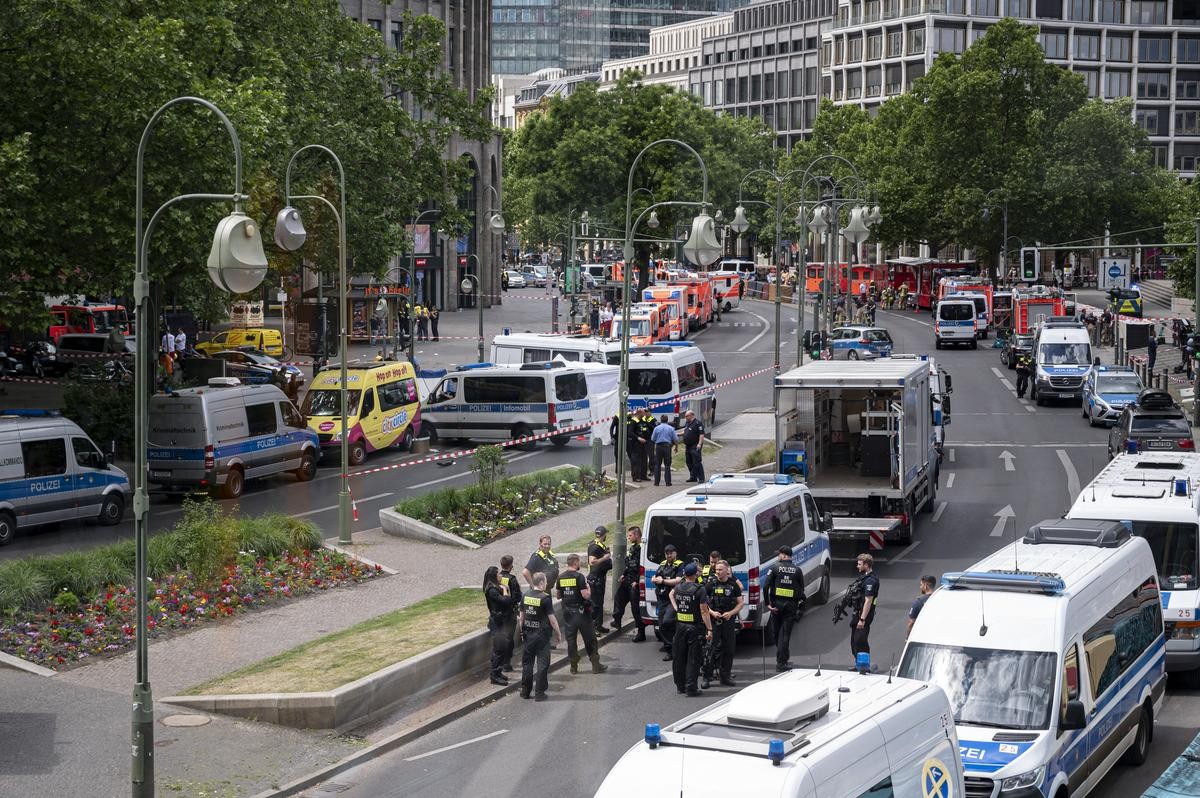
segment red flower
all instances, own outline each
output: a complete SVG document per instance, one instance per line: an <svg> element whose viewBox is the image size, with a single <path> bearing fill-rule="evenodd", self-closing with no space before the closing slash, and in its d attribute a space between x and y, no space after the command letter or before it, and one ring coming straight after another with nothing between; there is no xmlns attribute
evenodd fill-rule
<svg viewBox="0 0 1200 798"><path fill-rule="evenodd" d="M89 626L82 630L84 635L90 637L94 634L95 630Z"/></svg>

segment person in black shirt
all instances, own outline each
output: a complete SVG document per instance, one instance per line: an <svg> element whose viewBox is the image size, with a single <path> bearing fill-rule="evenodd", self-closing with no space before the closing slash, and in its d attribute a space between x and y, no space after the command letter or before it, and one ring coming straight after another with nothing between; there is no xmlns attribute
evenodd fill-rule
<svg viewBox="0 0 1200 798"><path fill-rule="evenodd" d="M511 555L505 554L500 559L500 568L498 574L499 583L506 587L513 601L509 611L505 617L503 633L507 642L507 646L503 664L503 672L513 672L512 659L515 647L515 640L517 628L518 613L522 597L522 591L518 581L512 573L513 559Z"/></svg>
<svg viewBox="0 0 1200 798"><path fill-rule="evenodd" d="M716 566L723 559L719 550L712 550L709 555L709 559L708 563L701 567L700 576L700 580L702 584L706 583L709 579L716 576Z"/></svg>
<svg viewBox="0 0 1200 798"><path fill-rule="evenodd" d="M906 638L910 633L925 603L936 587L936 578L932 575L924 575L920 578L919 585L919 594L910 607L907 618Z"/></svg>
<svg viewBox="0 0 1200 798"><path fill-rule="evenodd" d="M589 584L579 570L580 558L578 554L572 553L567 558L568 568L560 573L556 585L558 596L561 602L565 621L565 632L571 674L578 673L579 655L577 645L577 636L582 635L585 650L592 664L593 673L602 673L608 668L600 663L594 630L588 603L590 596Z"/></svg>
<svg viewBox="0 0 1200 798"><path fill-rule="evenodd" d="M682 436L685 449L685 462L689 472L688 482L705 482L705 477L702 456L702 449L705 438L705 428L702 421L697 418L692 410L688 410L685 414Z"/></svg>
<svg viewBox="0 0 1200 798"><path fill-rule="evenodd" d="M709 616L712 621L714 638L712 656L706 659L705 670L701 687L707 690L715 668L719 674L720 684L726 686L736 686L731 677L731 673L736 643L736 636L739 625L739 613L744 603L742 585L732 575L731 568L726 560L718 560L714 574L703 584L710 603Z"/></svg>
<svg viewBox="0 0 1200 798"><path fill-rule="evenodd" d="M878 577L873 572L873 557L866 552L857 556L856 566L861 578L862 592L856 604L854 619L855 624L851 632L851 649L856 661L859 652L869 654L870 650L868 638L871 625L874 619L880 584Z"/></svg>
<svg viewBox="0 0 1200 798"><path fill-rule="evenodd" d="M546 700L550 654L550 630L552 629L557 642L561 642L562 636L553 608L552 600L546 592L547 581L545 573L539 571L532 576L530 591L523 596L520 612L521 627L524 640L520 697L528 699L532 695L536 701Z"/></svg>
<svg viewBox="0 0 1200 798"><path fill-rule="evenodd" d="M654 448L652 441L652 434L657 423L648 406L643 406L637 415L638 439L641 443L639 468L643 480L649 480L650 459Z"/></svg>
<svg viewBox="0 0 1200 798"><path fill-rule="evenodd" d="M764 590L764 595L771 615L769 623L773 628L776 644L776 670L782 672L790 669L790 635L799 615L804 597L803 581L802 574L792 561L792 549L787 546L782 546L778 549L779 561L769 573Z"/></svg>
<svg viewBox="0 0 1200 798"><path fill-rule="evenodd" d="M669 599L670 592L682 579L683 561L677 558L675 544L667 544L664 549L664 559L659 565L656 573L651 581L655 585L657 618L656 635L663 644L661 650L665 652L664 661L673 660L672 647L675 630L675 613Z"/></svg>
<svg viewBox="0 0 1200 798"><path fill-rule="evenodd" d="M532 585L532 577L538 572L546 574L547 584L552 586L556 583L558 575L558 563L555 555L551 548L551 535L542 535L539 539L539 548L531 556L523 572L523 576L527 584Z"/></svg>
<svg viewBox="0 0 1200 798"><path fill-rule="evenodd" d="M703 695L697 685L703 654L703 646L712 636L709 602L705 589L697 581L699 567L693 562L683 567L683 580L670 592L669 597L676 614L676 625L673 644L673 675L678 693L694 697Z"/></svg>
<svg viewBox="0 0 1200 798"><path fill-rule="evenodd" d="M621 575L614 600L613 613L613 628L620 629L626 604L630 607L635 626L635 635L632 642L642 642L646 640L640 599L641 563L641 529L637 526L629 526L627 532L628 544L624 569Z"/></svg>
<svg viewBox="0 0 1200 798"><path fill-rule="evenodd" d="M606 542L607 526L600 525L595 528L595 538L589 545L587 551L589 570L587 579L591 592L592 621L597 634L603 634L611 631L603 626L603 618L607 576L612 566L611 552Z"/></svg>
<svg viewBox="0 0 1200 798"><path fill-rule="evenodd" d="M506 619L511 616L514 599L510 594L507 585L500 582L498 566L490 566L485 573L483 581L483 589L489 613L488 628L492 636L492 651L490 659L490 680L493 685L506 686L509 682L502 670L506 655L511 655L512 637L508 637L507 642L504 635Z"/></svg>

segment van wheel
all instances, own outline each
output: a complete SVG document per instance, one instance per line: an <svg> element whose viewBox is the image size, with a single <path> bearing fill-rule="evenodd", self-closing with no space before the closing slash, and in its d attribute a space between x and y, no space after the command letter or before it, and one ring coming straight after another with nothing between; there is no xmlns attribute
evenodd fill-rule
<svg viewBox="0 0 1200 798"><path fill-rule="evenodd" d="M569 435L563 435L550 438L552 445L558 448L561 448L565 446L570 442L571 436Z"/></svg>
<svg viewBox="0 0 1200 798"><path fill-rule="evenodd" d="M829 568L827 565L822 572L820 587L818 591L813 598L814 605L823 605L827 603L830 597L831 591L831 580Z"/></svg>
<svg viewBox="0 0 1200 798"><path fill-rule="evenodd" d="M302 456L300 464L294 473L298 482L306 482L310 481L315 477L317 468L316 458L312 452L305 452Z"/></svg>
<svg viewBox="0 0 1200 798"><path fill-rule="evenodd" d="M914 509L911 502L905 502L905 515L909 522L901 527L897 540L898 544L907 545L912 542L913 534L913 529L915 525Z"/></svg>
<svg viewBox="0 0 1200 798"><path fill-rule="evenodd" d="M224 498L231 499L235 499L239 498L243 491L244 485L244 476L242 472L239 468L232 468L227 474L226 481L221 489L221 493Z"/></svg>
<svg viewBox="0 0 1200 798"><path fill-rule="evenodd" d="M101 507L97 520L100 525L110 526L118 524L123 519L125 503L123 498L120 494L114 493L106 496L103 501Z"/></svg>
<svg viewBox="0 0 1200 798"><path fill-rule="evenodd" d="M726 301L724 305L723 312L728 313L732 310L732 306L730 301Z"/></svg>
<svg viewBox="0 0 1200 798"><path fill-rule="evenodd" d="M397 444L400 449L404 451L411 451L412 443L415 436L411 425L409 425L399 440Z"/></svg>
<svg viewBox="0 0 1200 798"><path fill-rule="evenodd" d="M939 478L939 474L936 470L930 482L929 496L921 508L921 513L932 513L936 504L937 490L937 482Z"/></svg>
<svg viewBox="0 0 1200 798"><path fill-rule="evenodd" d="M935 339L935 349L940 350L943 348L942 341L939 339Z"/></svg>
<svg viewBox="0 0 1200 798"><path fill-rule="evenodd" d="M11 543L14 539L16 534L16 522L15 518L10 512L4 511L0 511L0 546L7 545Z"/></svg>
<svg viewBox="0 0 1200 798"><path fill-rule="evenodd" d="M431 447L437 446L438 441L438 432L436 427L433 423L422 421L422 432L428 439Z"/></svg>
<svg viewBox="0 0 1200 798"><path fill-rule="evenodd" d="M1152 740L1153 730L1153 721L1151 709L1148 704L1143 704L1139 717L1135 738L1133 743L1122 756L1122 763L1134 767L1142 765L1147 759L1149 746Z"/></svg>
<svg viewBox="0 0 1200 798"><path fill-rule="evenodd" d="M511 437L513 440L530 436L533 434L531 429L525 424L517 424L512 428ZM516 447L525 451L529 451L535 449L537 445L537 441L531 440L523 443Z"/></svg>
<svg viewBox="0 0 1200 798"><path fill-rule="evenodd" d="M349 465L356 466L362 465L366 458L366 450L361 440L350 443L348 455Z"/></svg>
<svg viewBox="0 0 1200 798"><path fill-rule="evenodd" d="M973 339L970 342L970 349L974 350L978 348L978 344L977 340Z"/></svg>

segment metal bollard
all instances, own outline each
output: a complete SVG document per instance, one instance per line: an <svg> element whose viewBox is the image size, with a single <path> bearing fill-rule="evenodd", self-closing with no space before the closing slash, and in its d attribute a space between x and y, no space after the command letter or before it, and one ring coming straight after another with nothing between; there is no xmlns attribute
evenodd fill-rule
<svg viewBox="0 0 1200 798"><path fill-rule="evenodd" d="M603 465L603 445L601 441L598 437L593 437L592 442L592 466L595 473L598 474L601 472Z"/></svg>

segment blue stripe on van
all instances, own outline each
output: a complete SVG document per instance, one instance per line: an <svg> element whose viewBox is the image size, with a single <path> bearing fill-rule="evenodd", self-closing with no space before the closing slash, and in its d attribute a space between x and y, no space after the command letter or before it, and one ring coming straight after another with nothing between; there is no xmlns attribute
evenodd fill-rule
<svg viewBox="0 0 1200 798"><path fill-rule="evenodd" d="M469 413L548 413L548 403L464 403L456 409ZM590 408L590 400L585 399L575 401L555 403L556 412L567 412ZM436 412L436 408L431 407L430 412Z"/></svg>
<svg viewBox="0 0 1200 798"><path fill-rule="evenodd" d="M248 438L237 442L214 447L214 459L220 459L309 441L315 446L320 445L317 433L307 430L292 430L286 433ZM178 461L204 460L204 447L152 447L147 449L147 459L155 461L173 460Z"/></svg>
<svg viewBox="0 0 1200 798"><path fill-rule="evenodd" d="M51 476L10 480L0 482L0 501L14 501L30 499L84 489L80 486L73 484L71 480L82 475L93 476L99 480L93 486L98 492L113 484L129 486L128 478L111 472L93 470L91 471Z"/></svg>

